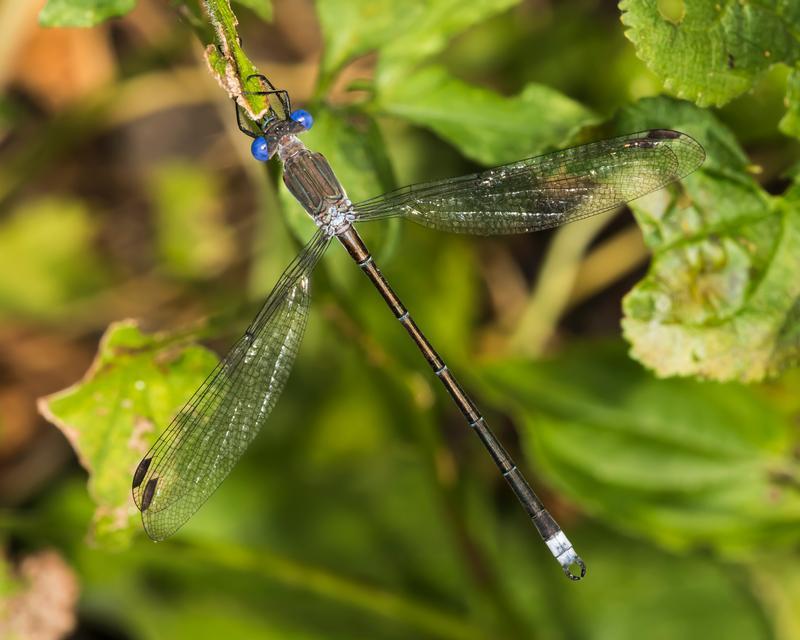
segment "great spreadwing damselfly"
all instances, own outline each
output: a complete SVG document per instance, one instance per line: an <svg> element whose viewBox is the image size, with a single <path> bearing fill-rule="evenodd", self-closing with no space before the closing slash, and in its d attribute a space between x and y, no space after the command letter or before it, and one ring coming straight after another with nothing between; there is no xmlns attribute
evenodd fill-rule
<svg viewBox="0 0 800 640"><path fill-rule="evenodd" d="M237 106L238 127L252 139L251 152L258 161L266 161L277 154L283 165L283 183L318 225L318 230L287 268L247 329L179 412L135 469L132 492L147 534L154 540L164 540L184 524L221 484L267 419L285 385L302 338L308 314L310 275L333 239L338 240L382 296L386 304L409 335L491 457L566 575L575 581L585 576L585 565L477 408L382 274L354 225L399 216L435 230L482 235L527 233L551 228L614 209L685 176L703 164L705 150L687 134L667 129L654 129L574 147L456 178L409 186L355 204L350 201L325 157L306 148L298 136L313 126L312 116L305 110L292 111L288 93L274 88L264 76L257 76L264 90L255 93L278 100L282 113L272 107L253 133L242 124Z"/></svg>

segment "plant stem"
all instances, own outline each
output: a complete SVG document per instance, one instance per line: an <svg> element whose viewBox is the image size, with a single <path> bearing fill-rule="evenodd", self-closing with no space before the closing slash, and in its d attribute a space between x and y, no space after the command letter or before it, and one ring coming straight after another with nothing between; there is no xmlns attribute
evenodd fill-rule
<svg viewBox="0 0 800 640"><path fill-rule="evenodd" d="M252 76L260 72L244 51L238 32L238 20L231 7L229 0L180 0L176 3L176 9L183 15L205 47L205 58L210 71L220 85L255 122L263 118L271 106L281 118L289 114L282 114L282 107L277 100L270 101L266 96L251 94L264 89L260 81ZM201 4L204 11L199 10Z"/></svg>
<svg viewBox="0 0 800 640"><path fill-rule="evenodd" d="M531 357L540 356L547 341L555 329L562 314L568 306L569 300L582 259L587 247L601 229L610 219L610 215L602 215L591 218L580 225L568 225L558 230L548 249L537 283L523 311L516 329L511 336L507 345L507 351Z"/></svg>

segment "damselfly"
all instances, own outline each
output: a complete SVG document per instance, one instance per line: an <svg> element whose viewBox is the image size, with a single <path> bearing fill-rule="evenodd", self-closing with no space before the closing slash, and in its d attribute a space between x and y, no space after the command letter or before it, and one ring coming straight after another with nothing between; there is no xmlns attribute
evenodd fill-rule
<svg viewBox="0 0 800 640"><path fill-rule="evenodd" d="M182 526L211 495L235 465L266 420L283 390L302 337L308 316L310 275L333 238L337 239L371 281L422 354L492 458L566 575L576 581L585 575L585 565L482 416L381 273L353 224L400 216L433 229L481 235L524 233L550 228L610 210L682 178L703 164L704 150L690 135L667 129L655 129L595 142L456 178L405 187L359 203L352 204L324 156L307 149L297 137L312 126L312 116L304 110L292 111L288 93L274 88L264 76L257 76L264 90L255 93L278 100L283 114L271 108L255 134L243 126L236 111L240 129L254 139L250 148L255 159L265 162L277 154L283 164L283 183L318 225L318 230L279 279L250 326L172 421L137 467L133 479L133 495L149 537L161 541Z"/></svg>

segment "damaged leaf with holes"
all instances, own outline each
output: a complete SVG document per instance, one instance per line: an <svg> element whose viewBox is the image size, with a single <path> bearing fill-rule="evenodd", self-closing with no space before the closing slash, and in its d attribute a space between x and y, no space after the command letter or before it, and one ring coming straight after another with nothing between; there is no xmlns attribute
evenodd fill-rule
<svg viewBox="0 0 800 640"><path fill-rule="evenodd" d="M616 125L622 128L648 128L669 113L676 127L694 134L709 153L703 168L683 181L682 189L655 193L631 205L653 256L648 273L624 299L623 332L631 347L631 355L661 376L688 375L717 380L757 381L775 375L796 362L800 353L798 310L800 294L800 205L797 185L778 198L765 193L749 172L746 157L731 134L709 114L684 103L662 99L646 100L622 112Z"/></svg>
<svg viewBox="0 0 800 640"><path fill-rule="evenodd" d="M184 346L178 339L165 335L143 334L131 320L110 325L103 338L98 355L85 378L73 386L42 399L39 404L41 412L63 432L89 476L89 492L95 504L91 536L98 545L110 548L125 547L138 529L138 514L131 499L130 479L138 462L179 407L216 365L216 356L199 346Z"/></svg>

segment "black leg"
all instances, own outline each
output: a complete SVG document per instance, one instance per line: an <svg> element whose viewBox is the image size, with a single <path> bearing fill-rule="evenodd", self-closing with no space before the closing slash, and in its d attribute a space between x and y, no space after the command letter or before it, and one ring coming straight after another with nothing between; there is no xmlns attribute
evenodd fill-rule
<svg viewBox="0 0 800 640"><path fill-rule="evenodd" d="M251 74L246 78L246 82L249 82L252 78L256 78L269 87L269 89L274 91L276 90L274 86L264 75L260 74Z"/></svg>
<svg viewBox="0 0 800 640"><path fill-rule="evenodd" d="M243 125L240 112L241 110L238 104L234 98L234 103L236 114L236 119L238 128L244 133L250 137L255 138L258 136L254 133Z"/></svg>
<svg viewBox="0 0 800 640"><path fill-rule="evenodd" d="M279 100L287 118L291 113L291 105L287 90L269 90L267 91L243 91L242 95L252 95L265 96L276 95Z"/></svg>
<svg viewBox="0 0 800 640"><path fill-rule="evenodd" d="M274 87L268 78L260 74L251 74L246 78L246 82L250 81L253 78L257 78L262 84L266 85L269 89L260 91L243 91L243 94L248 95L256 95L265 96L276 95L278 98L285 112L285 117L288 118L292 111L290 99L287 90L279 90Z"/></svg>

